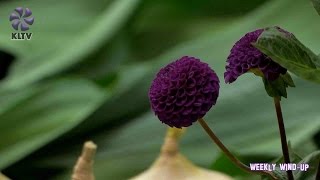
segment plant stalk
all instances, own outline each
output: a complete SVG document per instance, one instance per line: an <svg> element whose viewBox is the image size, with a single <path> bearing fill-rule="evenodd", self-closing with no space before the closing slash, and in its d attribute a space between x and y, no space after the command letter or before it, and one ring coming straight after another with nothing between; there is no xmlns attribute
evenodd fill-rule
<svg viewBox="0 0 320 180"><path fill-rule="evenodd" d="M288 163L292 162L290 160L289 152L288 148L286 135L284 123L282 113L280 101L280 98L278 97L274 97L274 102L277 116L279 129L281 141L282 149L284 160L284 162L288 164ZM288 180L294 180L293 174L291 170L287 171Z"/></svg>
<svg viewBox="0 0 320 180"><path fill-rule="evenodd" d="M320 179L320 162L319 162L316 176L316 180L319 179Z"/></svg>
<svg viewBox="0 0 320 180"><path fill-rule="evenodd" d="M274 174L268 171L252 171L248 166L243 163L232 154L224 145L210 128L205 121L201 118L197 120L198 121L206 132L215 143L225 154L233 163L243 170L247 172L252 174L256 174L257 173L261 175L265 175L269 176L273 179L277 179L274 175Z"/></svg>

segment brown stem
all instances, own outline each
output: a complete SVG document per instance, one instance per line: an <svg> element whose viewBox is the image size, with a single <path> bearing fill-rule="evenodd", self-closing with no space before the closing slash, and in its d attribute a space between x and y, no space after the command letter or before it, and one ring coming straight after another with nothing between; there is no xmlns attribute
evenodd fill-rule
<svg viewBox="0 0 320 180"><path fill-rule="evenodd" d="M210 137L218 146L232 162L240 168L245 171L253 174L256 173L269 176L273 179L277 179L271 172L267 171L251 171L250 167L244 164L231 153L224 145L214 133L207 124L201 117L198 121Z"/></svg>
<svg viewBox="0 0 320 180"><path fill-rule="evenodd" d="M320 178L320 162L319 160L317 172L315 180L319 180Z"/></svg>
<svg viewBox="0 0 320 180"><path fill-rule="evenodd" d="M285 163L290 163L290 159L289 152L288 148L286 135L284 123L282 113L280 101L280 98L278 97L274 97L274 102L277 116L279 129L281 141L282 149L284 160ZM288 180L294 180L293 174L291 170L287 171Z"/></svg>

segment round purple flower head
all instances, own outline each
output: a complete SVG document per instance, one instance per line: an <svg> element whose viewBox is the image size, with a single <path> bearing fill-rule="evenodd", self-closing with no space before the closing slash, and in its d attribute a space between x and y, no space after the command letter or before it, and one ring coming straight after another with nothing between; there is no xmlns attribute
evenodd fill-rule
<svg viewBox="0 0 320 180"><path fill-rule="evenodd" d="M160 120L161 121L169 126L178 128L190 126L194 122L203 117L216 102L219 92L219 80L216 74L208 65L193 57L185 56L169 64L158 72L152 83L149 93L149 99L153 110Z"/></svg>
<svg viewBox="0 0 320 180"><path fill-rule="evenodd" d="M224 74L226 84L227 83L231 83L235 81L238 77L245 73L249 71L249 70L262 75L268 80L271 81L276 80L280 74L285 74L287 70L275 62L252 45L253 42L254 44L265 29L259 29L252 32L249 32L238 41L235 44L231 50L227 60L226 71ZM288 32L278 27L276 27L279 31L290 35Z"/></svg>

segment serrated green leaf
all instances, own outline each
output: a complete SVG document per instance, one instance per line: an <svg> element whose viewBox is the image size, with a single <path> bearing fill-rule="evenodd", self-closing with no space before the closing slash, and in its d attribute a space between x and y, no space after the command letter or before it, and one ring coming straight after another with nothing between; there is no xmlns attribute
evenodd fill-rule
<svg viewBox="0 0 320 180"><path fill-rule="evenodd" d="M289 73L285 73L287 74L281 75L281 76L287 86L288 85L290 87L295 87L294 81L293 80Z"/></svg>
<svg viewBox="0 0 320 180"><path fill-rule="evenodd" d="M264 78L262 78L263 80L264 86L267 93L270 97L283 97L287 98L287 96L286 87L282 84L284 83L278 83L282 81L278 79L272 82L271 82Z"/></svg>
<svg viewBox="0 0 320 180"><path fill-rule="evenodd" d="M318 83L320 83L320 59L309 49L297 40L294 36L290 36L278 31L276 28L269 28L262 33L258 40L254 45L256 47L264 53L270 57L276 62L298 76L305 79Z"/></svg>
<svg viewBox="0 0 320 180"><path fill-rule="evenodd" d="M294 83L290 75L291 74L286 73L285 75L280 74L280 75L277 79L273 81L269 81L265 78L262 78L265 88L266 91L270 97L283 97L287 98L287 90L286 90L289 86L291 87L295 87Z"/></svg>
<svg viewBox="0 0 320 180"><path fill-rule="evenodd" d="M14 99L6 98L15 96L17 92L0 92L0 102L8 99L11 105L1 103L0 106L0 137L3 137L0 142L0 169L3 169L53 140L77 125L83 120L99 106L105 97L104 93L93 85L93 84L85 80L62 80L48 84L35 87L26 88L23 92L19 92L19 97Z"/></svg>
<svg viewBox="0 0 320 180"><path fill-rule="evenodd" d="M311 0L314 6L314 7L320 16L320 0Z"/></svg>

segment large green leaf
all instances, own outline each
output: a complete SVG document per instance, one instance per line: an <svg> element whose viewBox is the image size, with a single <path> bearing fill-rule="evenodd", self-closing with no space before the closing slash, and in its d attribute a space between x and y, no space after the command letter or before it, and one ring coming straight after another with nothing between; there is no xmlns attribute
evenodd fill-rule
<svg viewBox="0 0 320 180"><path fill-rule="evenodd" d="M22 3L12 2L7 3L0 7L1 16L4 20L16 6L24 6L28 7L32 10L35 17L35 22L32 27L33 37L31 41L20 42L10 40L12 30L8 21L7 25L0 32L0 47L18 55L18 58L11 71L10 74L2 84L6 88L15 88L38 80L61 71L80 61L91 53L109 41L112 36L121 28L135 8L139 0L123 0L113 1L106 7L108 3L95 0L90 2L89 7L87 1L81 0L69 0L62 3L56 3L56 1L45 1L33 0Z"/></svg>
<svg viewBox="0 0 320 180"><path fill-rule="evenodd" d="M209 63L214 70L219 74L222 81L226 58L233 44L247 32L262 27L278 25L292 32L304 42L313 50L319 47L318 41L315 37L320 29L318 18L311 10L312 8L308 2L303 0L298 0L293 3L289 0L275 0L226 29L222 31L206 34L192 41L184 43L158 58L154 59L149 63L137 65L136 69L144 69L144 73L138 80L125 85L128 93L126 101L131 103L134 98L135 108L147 102L147 92L150 85L150 81L161 66L184 55L196 56ZM260 78L248 74L240 78L232 85L221 84L220 96L217 105L205 117L208 123L225 144L233 151L244 154L277 156L281 154L281 147L275 112L272 99L266 95ZM98 179L125 179L141 171L150 165L158 153L166 127L151 112L146 114L118 129L108 129L97 132L93 138L100 148L96 159L95 172ZM297 88L288 91L288 100L282 101L283 111L288 138L292 143L294 147L303 143L319 130L320 125L318 109L320 102L317 98L319 87L294 77ZM218 149L213 144L197 123L190 127L182 141L181 151L189 158L197 164L207 166L218 156ZM70 168L76 159L77 153L72 155L61 149L61 154L42 161L43 165L52 165ZM134 89L143 98L135 99L136 94L131 93L130 89ZM132 75L123 70L123 75L128 77ZM74 146L74 152L78 152L78 146ZM304 28L312 24L312 28ZM130 119L123 119L124 122ZM292 17L296 18L292 22Z"/></svg>
<svg viewBox="0 0 320 180"><path fill-rule="evenodd" d="M310 50L301 43L293 36L289 36L285 34L280 32L275 28L270 28L265 30L254 45L260 50L264 53L270 57L275 61L295 74L305 79L315 82L320 83L320 59Z"/></svg>
<svg viewBox="0 0 320 180"><path fill-rule="evenodd" d="M105 94L91 83L85 80L69 79L71 80L61 80L44 85L39 85L24 89L24 91L1 92L0 97L0 137L2 137L0 143L0 170L19 160L34 151L66 132L78 124L97 108L105 98Z"/></svg>

